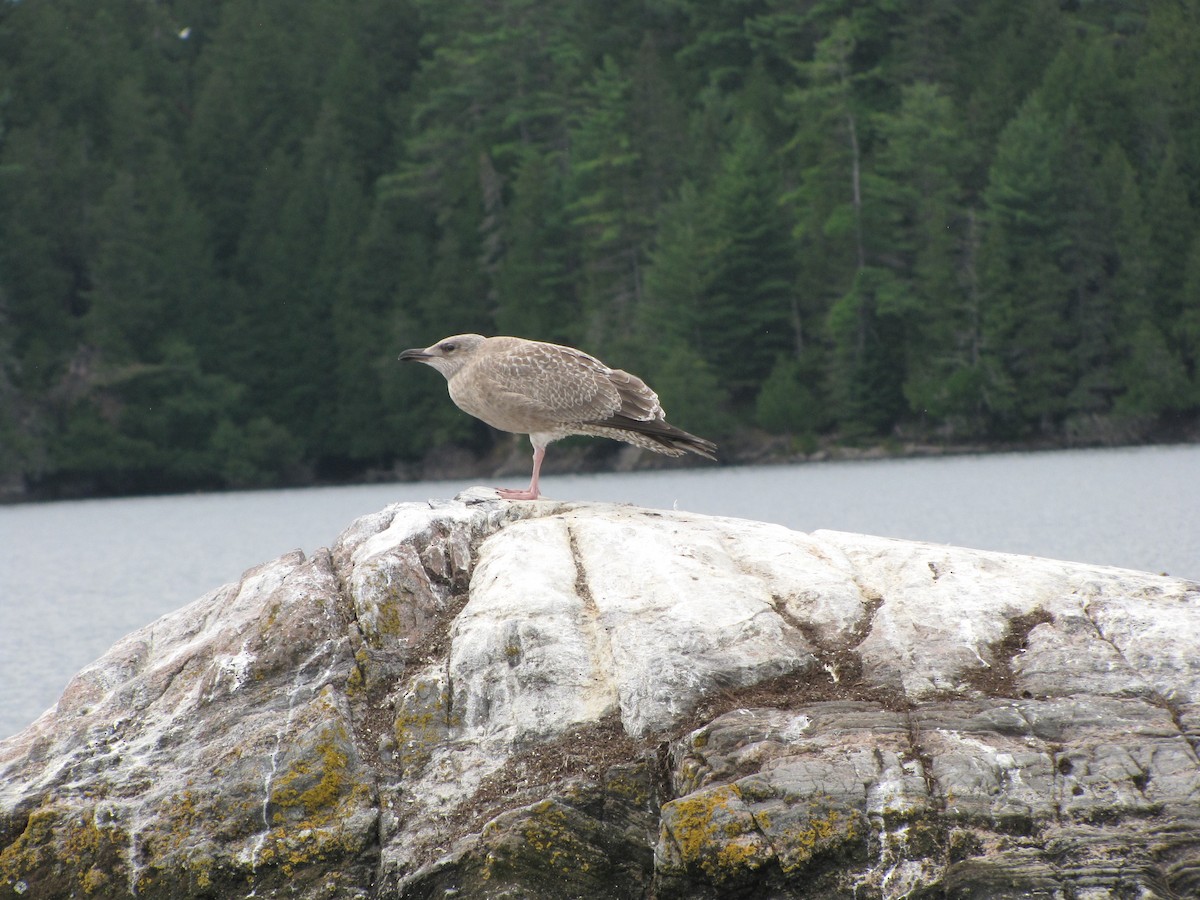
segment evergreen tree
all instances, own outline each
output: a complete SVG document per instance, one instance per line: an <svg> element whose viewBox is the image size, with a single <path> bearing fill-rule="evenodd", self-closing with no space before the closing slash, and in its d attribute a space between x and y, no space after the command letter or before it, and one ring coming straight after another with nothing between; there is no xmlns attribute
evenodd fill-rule
<svg viewBox="0 0 1200 900"><path fill-rule="evenodd" d="M668 410L673 421L685 423L689 430L719 439L733 430L734 419L729 410L729 395L723 377L719 377L713 364L690 346L680 341L667 341L657 344L655 351L652 382L664 408Z"/></svg>
<svg viewBox="0 0 1200 900"><path fill-rule="evenodd" d="M396 455L407 459L418 458L438 441L465 440L473 434L468 420L396 361L397 351L442 337L445 322L423 320L419 298L432 292L435 275L430 263L433 252L426 211L399 198L389 198L376 202L350 259L337 293L332 322L336 353L336 399L330 425L342 462L382 464ZM336 467L340 461L334 457L327 462Z"/></svg>
<svg viewBox="0 0 1200 900"><path fill-rule="evenodd" d="M607 56L584 92L584 106L570 132L570 174L572 197L568 210L574 226L581 233L581 274L588 341L597 345L629 339L628 326L643 298L643 257L653 213L644 204L646 197L641 191L641 157L633 142L629 118L632 83L611 58Z"/></svg>
<svg viewBox="0 0 1200 900"><path fill-rule="evenodd" d="M91 258L85 340L98 346L111 364L161 361L164 342L184 340L214 352L220 341L215 334L209 305L218 292L205 221L184 190L183 180L150 106L135 81L121 83L112 102L114 145L121 167L89 218L95 234Z"/></svg>
<svg viewBox="0 0 1200 900"><path fill-rule="evenodd" d="M1005 130L1041 82L1047 66L1064 43L1071 22L1058 5L1035 0L1017 0L1017 2L983 4L967 13L959 43L962 53L957 82L959 92L966 97L963 105L965 132L974 157L969 184L981 193L986 189L992 164Z"/></svg>
<svg viewBox="0 0 1200 900"><path fill-rule="evenodd" d="M871 70L857 71L857 20L845 16L834 21L827 36L818 43L811 63L803 67L807 82L790 93L789 99L804 124L793 143L802 160L802 183L793 196L801 210L798 230L806 262L816 262L827 290L839 291L829 301L826 328L832 347L826 371L836 418L849 434L886 432L903 412L903 331L898 313L905 306L903 285L878 265L885 220L884 194L867 164L867 132L857 87L873 79Z"/></svg>
<svg viewBox="0 0 1200 900"><path fill-rule="evenodd" d="M697 75L693 90L712 85L735 91L753 62L754 54L749 24L768 10L768 3L763 0L739 0L718 4L714 4L692 0L668 0L667 6L679 12L687 23L686 38L679 54L682 63Z"/></svg>
<svg viewBox="0 0 1200 900"><path fill-rule="evenodd" d="M827 418L822 414L816 394L810 386L812 380L801 360L794 356L781 356L762 386L755 403L755 421L759 426L772 433L802 435L810 438L827 425Z"/></svg>
<svg viewBox="0 0 1200 900"><path fill-rule="evenodd" d="M1200 235L1192 243L1186 266L1184 283L1181 290L1182 308L1179 317L1173 324L1170 335L1179 350L1179 354L1191 384L1190 394L1182 405L1193 410L1200 406Z"/></svg>
<svg viewBox="0 0 1200 900"><path fill-rule="evenodd" d="M321 107L324 74L330 70L344 44L343 37L350 22L341 5L325 0L297 5L278 0L251 0L222 4L220 23L199 67L203 86L198 93L193 121L187 133L189 188L211 223L216 258L221 265L235 261L259 176L279 152L294 160L304 136L313 128Z"/></svg>
<svg viewBox="0 0 1200 900"><path fill-rule="evenodd" d="M714 208L714 244L710 253L704 299L696 314L697 349L721 372L735 403L752 398L782 353L795 355L800 350L795 319L795 282L797 273L791 221L780 201L780 175L765 141L751 122L740 123L719 173L711 188Z"/></svg>
<svg viewBox="0 0 1200 900"><path fill-rule="evenodd" d="M302 438L309 453L320 453L331 412L334 367L314 362L333 359L331 307L343 261L356 245L363 204L355 174L349 170L344 142L333 111L327 108L311 137L305 143L299 167L293 167L284 152L278 150L260 182L243 234L239 267L246 286L239 325L245 357L238 361L238 380L250 387L253 405Z"/></svg>
<svg viewBox="0 0 1200 900"><path fill-rule="evenodd" d="M1174 142L1167 142L1160 160L1156 159L1148 179L1146 206L1153 214L1147 217L1150 232L1148 270L1148 301L1156 326L1166 334L1170 331L1172 323L1178 320L1184 305L1184 283L1190 247L1200 229L1200 220L1189 196L1188 184L1180 169L1178 151Z"/></svg>
<svg viewBox="0 0 1200 900"><path fill-rule="evenodd" d="M719 241L716 225L716 211L712 192L699 190L690 180L680 186L677 196L660 208L646 276L646 302L639 308L638 331L648 338L639 351L652 363L659 341L666 340L686 345L699 346L704 338L702 331L703 311L713 275L712 263Z"/></svg>
<svg viewBox="0 0 1200 900"><path fill-rule="evenodd" d="M409 445L401 438L406 432L418 433L414 420L396 428L395 419L411 409L408 402L395 405L384 403L384 390L395 373L397 350L405 348L394 322L394 304L399 282L405 279L404 264L412 265L412 259L397 259L398 253L408 258L411 246L377 206L364 224L363 232L346 260L332 300L331 319L333 397L325 437L326 465L334 470L366 464L382 465L392 454L409 451Z"/></svg>
<svg viewBox="0 0 1200 900"><path fill-rule="evenodd" d="M903 390L905 333L901 312L908 304L905 288L892 273L879 266L864 266L857 271L849 291L834 303L829 311L828 328L833 344L829 373L831 384L830 391L839 425L848 439L887 434L902 416L906 405Z"/></svg>
<svg viewBox="0 0 1200 900"><path fill-rule="evenodd" d="M1165 413L1179 412L1195 406L1196 398L1185 369L1178 357L1170 351L1163 335L1150 321L1143 321L1132 335L1130 352L1122 367L1122 380L1129 387L1117 400L1115 411L1121 416L1141 419L1145 423Z"/></svg>
<svg viewBox="0 0 1200 900"><path fill-rule="evenodd" d="M962 59L961 48L964 36L964 26L973 12L972 8L952 0L924 0L906 6L896 25L894 58L888 70L889 78L905 86L954 86L961 76L959 69Z"/></svg>
<svg viewBox="0 0 1200 900"><path fill-rule="evenodd" d="M5 295L0 290L0 490L8 491L20 487L27 474L39 472L42 466L38 447L23 425L28 416L26 404L16 384L16 357L11 348L14 333L7 315Z"/></svg>
<svg viewBox="0 0 1200 900"><path fill-rule="evenodd" d="M884 245L892 249L880 257L899 282L885 311L899 320L896 326L904 337L904 394L916 415L936 417L969 414L972 399L962 396L959 389L971 379L966 375L978 366L979 326L974 299L963 270L969 216L962 206L962 182L967 166L957 111L949 97L933 84L918 83L904 87L900 109L876 120L882 146L877 154L875 182L887 211Z"/></svg>
<svg viewBox="0 0 1200 900"><path fill-rule="evenodd" d="M654 217L691 170L695 150L689 137L687 100L676 87L680 77L675 61L659 46L665 39L646 31L628 69L631 82L629 118L632 141L636 140L639 157L636 203L649 215Z"/></svg>
<svg viewBox="0 0 1200 900"><path fill-rule="evenodd" d="M1200 106L1200 59L1194 50L1200 37L1200 9L1188 2L1148 3L1145 29L1136 42L1137 56L1131 67L1135 73L1132 86L1139 121L1136 133L1142 137L1146 149L1138 156L1153 167L1165 154L1168 145L1173 145L1193 213L1200 193L1200 124L1195 112Z"/></svg>
<svg viewBox="0 0 1200 900"><path fill-rule="evenodd" d="M89 136L79 127L60 124L51 110L39 121L5 136L0 173L0 214L3 218L3 237L0 241L0 264L9 301L9 315L14 331L13 350L23 361L18 377L23 388L35 392L45 391L62 376L81 339L83 317L87 315L92 233L86 226L88 209L97 202L106 187L106 169L88 156Z"/></svg>
<svg viewBox="0 0 1200 900"><path fill-rule="evenodd" d="M980 383L981 399L998 433L1011 435L1035 427L1047 431L1065 410L1064 400L1072 386L1070 348L1074 338L1069 328L1067 283L1060 265L1069 238L1062 218L1065 202L1058 190L1065 163L1061 130L1035 93L1001 134L985 194L987 230L981 249L980 269L983 277L982 358L985 374Z"/></svg>
<svg viewBox="0 0 1200 900"><path fill-rule="evenodd" d="M1157 326L1148 290L1152 260L1149 231L1143 211L1140 189L1132 166L1120 146L1113 143L1092 174L1093 201L1085 225L1096 236L1090 242L1097 257L1095 267L1088 273L1090 281L1074 285L1077 302L1073 310L1078 336L1075 353L1078 381L1070 399L1073 411L1105 413L1112 408L1114 398L1122 392L1139 391L1143 388L1128 379L1150 375L1145 366L1127 366L1128 357L1164 340ZM1171 367L1178 366L1178 357L1163 344L1164 356L1172 358Z"/></svg>
<svg viewBox="0 0 1200 900"><path fill-rule="evenodd" d="M575 308L575 293L570 274L572 262L573 236L568 224L563 179L555 160L531 149L513 181L510 200L505 210L507 243L495 277L497 299L496 328L502 334L523 335L560 343L576 342L582 336Z"/></svg>

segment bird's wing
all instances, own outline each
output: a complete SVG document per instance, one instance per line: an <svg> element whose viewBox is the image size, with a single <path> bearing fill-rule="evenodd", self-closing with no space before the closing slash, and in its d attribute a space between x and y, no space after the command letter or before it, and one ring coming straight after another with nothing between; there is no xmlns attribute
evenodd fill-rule
<svg viewBox="0 0 1200 900"><path fill-rule="evenodd" d="M637 419L653 418L658 407L657 396L637 378L622 371L611 369L592 356L573 348L547 343L525 342L493 358L491 374L499 388L514 402L526 401L545 419L564 424L597 421L617 415L628 415Z"/></svg>
<svg viewBox="0 0 1200 900"><path fill-rule="evenodd" d="M613 415L641 422L664 420L665 412L662 408L657 394L638 377L622 370L609 370L609 380L618 392L620 405Z"/></svg>

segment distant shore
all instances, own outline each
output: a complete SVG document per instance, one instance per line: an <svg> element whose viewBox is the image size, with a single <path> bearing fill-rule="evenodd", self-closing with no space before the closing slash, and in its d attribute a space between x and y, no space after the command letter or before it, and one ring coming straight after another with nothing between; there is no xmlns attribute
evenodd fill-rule
<svg viewBox="0 0 1200 900"><path fill-rule="evenodd" d="M1066 438L1045 438L1014 441L938 441L927 438L892 437L851 443L822 437L771 436L759 432L736 435L719 444L720 466L787 465L828 462L1032 452L1187 444L1200 444L1200 421L1186 421L1134 439L1122 439L1121 434L1103 431ZM390 466L362 467L333 474L312 468L283 483L193 489L165 487L162 491L120 492L93 490L86 485L27 486L16 479L0 483L0 504L245 490L262 490L400 482L431 481L529 475L530 447L524 436L498 440L487 453L474 453L460 446L440 447L417 461L398 461ZM621 443L574 437L553 445L543 467L543 474L551 475L662 470L713 466L712 462L689 458L680 460L645 452Z"/></svg>

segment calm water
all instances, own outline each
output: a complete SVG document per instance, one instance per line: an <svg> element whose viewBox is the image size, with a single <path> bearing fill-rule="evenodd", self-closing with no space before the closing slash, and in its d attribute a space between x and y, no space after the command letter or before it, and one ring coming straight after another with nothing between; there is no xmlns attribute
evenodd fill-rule
<svg viewBox="0 0 1200 900"><path fill-rule="evenodd" d="M550 497L621 502L770 521L803 531L827 528L1142 569L1200 580L1200 445L923 459L823 463L786 467L705 468L671 472L545 477L542 490ZM298 547L308 552L330 544L351 520L397 501L451 497L470 482L459 481L0 506L0 738L15 733L52 705L71 676L127 633L240 576L243 570Z"/></svg>

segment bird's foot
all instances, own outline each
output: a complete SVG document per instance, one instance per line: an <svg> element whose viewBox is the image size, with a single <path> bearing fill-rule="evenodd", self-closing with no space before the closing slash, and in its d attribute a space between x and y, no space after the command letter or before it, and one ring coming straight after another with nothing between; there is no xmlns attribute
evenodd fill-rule
<svg viewBox="0 0 1200 900"><path fill-rule="evenodd" d="M537 500L541 494L535 489L516 490L510 489L496 488L495 490L501 499L512 500Z"/></svg>

